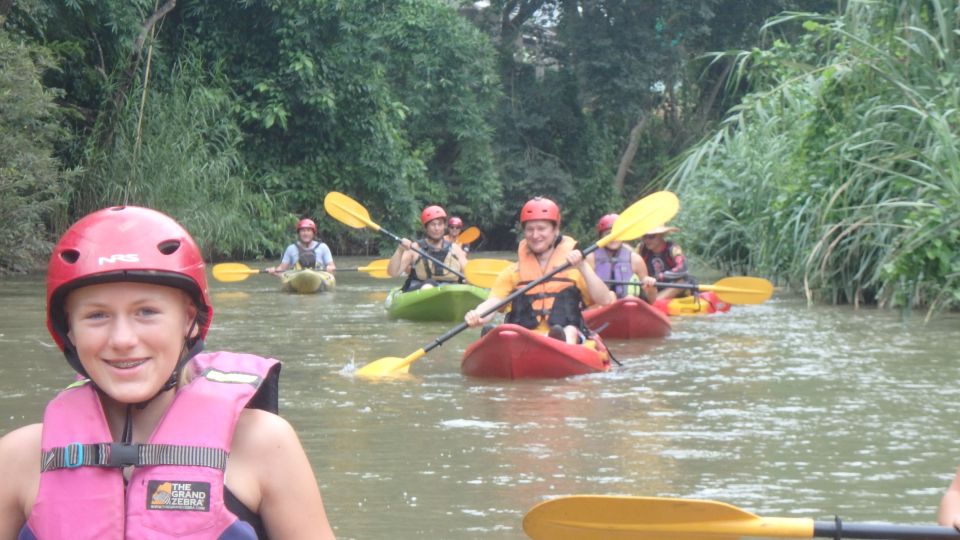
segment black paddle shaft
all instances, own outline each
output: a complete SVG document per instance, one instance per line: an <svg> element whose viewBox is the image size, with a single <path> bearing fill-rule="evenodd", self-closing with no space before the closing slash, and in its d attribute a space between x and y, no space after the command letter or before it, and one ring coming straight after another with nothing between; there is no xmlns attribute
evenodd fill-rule
<svg viewBox="0 0 960 540"><path fill-rule="evenodd" d="M542 283L557 274L571 267L568 261L545 274L539 278L516 290L480 315L481 319L501 309L510 303L516 298ZM469 327L465 321L458 325L437 338L424 348L424 354L441 345L446 341L458 334ZM598 245L595 243L581 251L584 258L598 248Z"/></svg>
<svg viewBox="0 0 960 540"><path fill-rule="evenodd" d="M845 524L838 518L834 521L818 521L814 523L814 537L863 539L886 540L922 540L945 539L960 539L960 532L953 527L882 524L859 524L855 523Z"/></svg>
<svg viewBox="0 0 960 540"><path fill-rule="evenodd" d="M663 282L657 281L654 285L658 287L663 287L693 290L699 290L699 286L695 284L691 284L670 282ZM604 280L604 283L615 285L629 285L642 286L641 282L610 280Z"/></svg>
<svg viewBox="0 0 960 540"><path fill-rule="evenodd" d="M464 280L466 280L466 276L460 272L449 267L442 262L419 249L411 247L413 251L422 257L435 263L439 266L449 271ZM403 241L400 237L393 233L381 227L380 228L379 231L399 242Z"/></svg>

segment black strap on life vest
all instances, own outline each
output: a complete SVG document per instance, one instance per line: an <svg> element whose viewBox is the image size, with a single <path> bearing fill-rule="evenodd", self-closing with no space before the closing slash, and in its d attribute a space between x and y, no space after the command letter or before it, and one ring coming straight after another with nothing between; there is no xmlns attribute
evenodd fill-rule
<svg viewBox="0 0 960 540"><path fill-rule="evenodd" d="M301 246L300 242L296 242L296 246L298 250L298 261L301 267L307 269L314 269L317 265L317 259L315 250L319 247L319 243L311 248L309 247L305 248Z"/></svg>
<svg viewBox="0 0 960 540"><path fill-rule="evenodd" d="M581 313L583 306L582 297L573 280L566 278L551 278L551 280L570 282L574 285L555 293L541 293L521 295L513 300L510 311L505 318L506 322L519 325L529 329L534 329L545 319L549 325L567 326L572 325L584 330L584 325ZM534 309L532 301L553 297L553 303L551 309ZM518 284L521 288L524 283Z"/></svg>
<svg viewBox="0 0 960 540"><path fill-rule="evenodd" d="M438 261L445 262L450 251L452 244L445 240L441 240L441 245L440 249L435 249L429 244L427 238L417 240L417 243L421 250ZM426 280L430 280L435 275L440 276L444 275L448 272L436 263L428 259L423 261L427 273Z"/></svg>
<svg viewBox="0 0 960 540"><path fill-rule="evenodd" d="M42 453L41 472L85 466L120 468L131 466L170 465L185 466L198 466L225 470L228 454L224 449L182 445L160 444L144 444L111 442L90 444L72 443L64 447L58 447Z"/></svg>

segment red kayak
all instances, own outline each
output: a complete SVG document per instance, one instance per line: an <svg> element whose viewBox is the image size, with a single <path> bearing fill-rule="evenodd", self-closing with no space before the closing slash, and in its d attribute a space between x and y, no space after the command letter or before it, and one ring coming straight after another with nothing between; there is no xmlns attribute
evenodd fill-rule
<svg viewBox="0 0 960 540"><path fill-rule="evenodd" d="M619 299L613 303L603 306L593 307L582 312L588 327L598 331L603 338L616 339L658 338L667 336L671 330L671 324L668 317L643 300L633 297Z"/></svg>
<svg viewBox="0 0 960 540"><path fill-rule="evenodd" d="M584 345L572 345L514 324L500 324L469 346L464 353L460 371L467 376L510 379L529 378L558 378L607 371L610 367L609 354L600 339L588 340Z"/></svg>

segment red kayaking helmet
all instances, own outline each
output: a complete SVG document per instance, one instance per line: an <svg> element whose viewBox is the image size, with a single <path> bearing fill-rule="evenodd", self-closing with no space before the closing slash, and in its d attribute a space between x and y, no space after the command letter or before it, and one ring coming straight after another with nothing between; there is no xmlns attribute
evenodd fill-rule
<svg viewBox="0 0 960 540"><path fill-rule="evenodd" d="M618 214L607 214L600 218L601 219L597 222L596 229L599 236L603 236L604 233L609 230L612 229L615 222L619 216Z"/></svg>
<svg viewBox="0 0 960 540"><path fill-rule="evenodd" d="M421 222L423 226L432 221L439 218L446 218L447 214L442 207L436 205L432 205L423 209L421 216Z"/></svg>
<svg viewBox="0 0 960 540"><path fill-rule="evenodd" d="M314 221L308 218L302 218L298 223L296 228L297 232L304 228L313 230L316 235L317 231L317 227Z"/></svg>
<svg viewBox="0 0 960 540"><path fill-rule="evenodd" d="M47 324L49 332L73 368L82 375L86 374L67 335L68 329L64 303L68 292L84 286L113 282L136 282L176 287L186 292L197 307L198 336L187 341L191 348L206 336L213 314L201 253L190 234L171 217L151 209L129 206L103 209L87 215L69 228L55 246L48 265L47 284Z"/></svg>
<svg viewBox="0 0 960 540"><path fill-rule="evenodd" d="M461 218L459 217L454 216L449 219L448 224L449 227L462 228L463 226L463 222Z"/></svg>
<svg viewBox="0 0 960 540"><path fill-rule="evenodd" d="M541 197L537 197L528 201L522 208L520 215L520 220L521 224L534 220L546 220L553 221L558 227L561 220L559 207L555 202L549 199Z"/></svg>

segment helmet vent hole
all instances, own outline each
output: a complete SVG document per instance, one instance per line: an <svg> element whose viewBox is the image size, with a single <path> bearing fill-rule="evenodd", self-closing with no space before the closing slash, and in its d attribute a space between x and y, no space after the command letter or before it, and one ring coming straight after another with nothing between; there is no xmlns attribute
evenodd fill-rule
<svg viewBox="0 0 960 540"><path fill-rule="evenodd" d="M80 256L79 251L72 249L68 249L60 252L60 258L64 261L69 264L73 264L77 262Z"/></svg>
<svg viewBox="0 0 960 540"><path fill-rule="evenodd" d="M179 248L181 244L179 240L169 240L161 243L157 245L157 249L164 255L170 255L176 252Z"/></svg>

